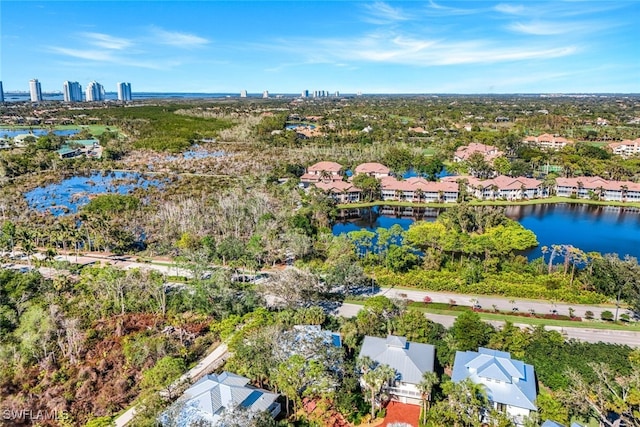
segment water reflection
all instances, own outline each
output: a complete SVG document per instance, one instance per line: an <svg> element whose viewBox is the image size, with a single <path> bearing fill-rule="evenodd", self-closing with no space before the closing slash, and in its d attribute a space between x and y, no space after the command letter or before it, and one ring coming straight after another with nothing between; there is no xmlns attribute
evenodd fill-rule
<svg viewBox="0 0 640 427"><path fill-rule="evenodd" d="M588 252L615 253L622 255L628 254L640 258L640 209L631 207L596 206L581 204L565 204L546 204L506 207L505 212L508 217L517 221L535 233L540 245L525 254L531 259L542 256L541 247L556 244L569 244ZM333 234L339 234L363 228L373 231L379 227L388 228L397 223L404 229L408 229L411 224L417 220L433 221L444 210L440 209L382 206L362 209L347 209L342 212L333 227Z"/></svg>

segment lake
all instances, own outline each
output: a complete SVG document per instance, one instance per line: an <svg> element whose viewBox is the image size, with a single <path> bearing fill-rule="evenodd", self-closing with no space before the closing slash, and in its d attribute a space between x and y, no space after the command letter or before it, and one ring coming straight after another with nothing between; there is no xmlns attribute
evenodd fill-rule
<svg viewBox="0 0 640 427"><path fill-rule="evenodd" d="M149 179L138 173L113 172L109 173L94 173L88 176L74 176L57 183L50 184L44 187L39 187L24 194L30 208L42 212L48 211L57 216L76 212L90 201L91 196L105 193L118 194L127 194L138 188L145 188L162 185L161 181L154 179Z"/></svg>
<svg viewBox="0 0 640 427"><path fill-rule="evenodd" d="M556 244L569 244L588 252L615 253L622 255L628 254L640 259L640 209L605 206L596 206L581 204L547 204L507 207L505 212L508 217L517 221L535 233L540 243L538 247L527 252L528 259L533 259L542 256L541 247ZM333 225L332 231L334 235L364 228L373 231L379 227L388 228L397 223L406 230L416 220L434 221L443 209L419 208L407 208L382 206L364 209L343 210L341 219Z"/></svg>
<svg viewBox="0 0 640 427"><path fill-rule="evenodd" d="M0 137L14 138L15 136L32 133L36 137L46 135L51 131L49 129L35 128L9 129L5 128L0 128ZM53 130L53 134L60 136L71 136L79 133L80 131L77 129L67 129L63 130Z"/></svg>

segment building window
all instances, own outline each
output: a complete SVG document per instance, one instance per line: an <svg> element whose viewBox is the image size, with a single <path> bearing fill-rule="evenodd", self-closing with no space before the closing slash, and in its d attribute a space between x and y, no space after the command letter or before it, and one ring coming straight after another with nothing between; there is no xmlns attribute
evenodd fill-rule
<svg viewBox="0 0 640 427"><path fill-rule="evenodd" d="M496 403L496 408L498 412L505 413L506 411L507 405L506 405L502 403Z"/></svg>

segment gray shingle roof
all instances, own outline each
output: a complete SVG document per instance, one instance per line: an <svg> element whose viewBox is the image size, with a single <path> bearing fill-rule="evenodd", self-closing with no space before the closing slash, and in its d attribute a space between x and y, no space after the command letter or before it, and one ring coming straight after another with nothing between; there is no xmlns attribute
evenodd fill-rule
<svg viewBox="0 0 640 427"><path fill-rule="evenodd" d="M535 403L537 392L535 375L533 366L511 358L510 353L483 348L479 348L478 352L468 351L464 352L458 351L455 357L451 379L455 382L461 381L468 378L475 383L484 385L490 400L494 402L532 410L537 410Z"/></svg>
<svg viewBox="0 0 640 427"><path fill-rule="evenodd" d="M432 372L434 368L435 353L435 349L434 345L409 342L403 337L389 335L386 339L377 337L365 336L360 353L360 357L367 356L373 360L381 364L385 364L395 369L399 376L400 381L413 384L417 384L421 381L424 372Z"/></svg>

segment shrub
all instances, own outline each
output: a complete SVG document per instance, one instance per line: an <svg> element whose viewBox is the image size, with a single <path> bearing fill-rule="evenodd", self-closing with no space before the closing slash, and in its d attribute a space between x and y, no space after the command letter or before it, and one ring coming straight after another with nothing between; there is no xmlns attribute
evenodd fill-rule
<svg viewBox="0 0 640 427"><path fill-rule="evenodd" d="M601 319L607 321L612 321L614 320L614 316L612 312L607 310L606 310L601 313Z"/></svg>
<svg viewBox="0 0 640 427"><path fill-rule="evenodd" d="M629 314L625 313L624 313L620 315L620 320L624 322L628 322L630 321L630 317Z"/></svg>
<svg viewBox="0 0 640 427"><path fill-rule="evenodd" d="M594 313L591 311L589 310L585 312L585 318L590 320L594 318Z"/></svg>

